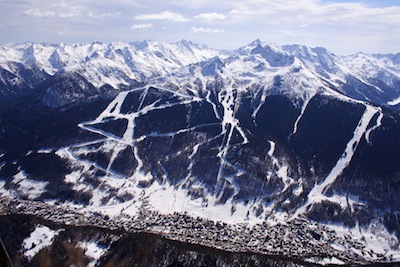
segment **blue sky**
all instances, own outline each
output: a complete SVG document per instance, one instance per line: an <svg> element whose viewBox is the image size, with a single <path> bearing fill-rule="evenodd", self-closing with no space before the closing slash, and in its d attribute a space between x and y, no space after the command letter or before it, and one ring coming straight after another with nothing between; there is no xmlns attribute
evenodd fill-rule
<svg viewBox="0 0 400 267"><path fill-rule="evenodd" d="M0 43L29 41L57 43L61 42L70 43L99 41L103 42L124 41L137 41L150 39L173 42L183 39L187 39L221 49L230 49L245 45L256 39L271 43L286 44L303 44L314 47L322 46L337 54L349 54L361 51L373 53L400 53L400 0L373 0L358 1L336 0L238 0L221 1L209 0L148 0L144 1L132 0L104 0L100 1L82 0L0 0Z"/></svg>

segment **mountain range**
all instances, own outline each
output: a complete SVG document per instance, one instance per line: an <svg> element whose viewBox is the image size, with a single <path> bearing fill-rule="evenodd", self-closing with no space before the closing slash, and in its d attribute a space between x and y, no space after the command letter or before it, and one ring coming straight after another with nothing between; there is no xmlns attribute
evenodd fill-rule
<svg viewBox="0 0 400 267"><path fill-rule="evenodd" d="M0 46L0 184L3 220L17 220L22 226L27 215L31 230L21 232L20 243L11 246L14 259L26 264L37 263L45 251L54 258L61 253L56 249L65 239L58 238L72 227L98 227L114 231L115 225L125 225L117 231L154 234L189 244L235 252L246 252L287 257L292 265L317 264L356 264L400 262L400 200L398 196L400 184L400 54L358 54L347 56L338 56L320 47L268 44L258 40L232 51L222 51L184 40L171 44L153 41L131 43L53 44L35 43L5 44ZM99 266L108 263L122 237L115 233L98 233L71 244L81 250L88 264ZM3 226L0 233L8 240L10 232ZM183 264L195 259L188 254ZM268 236L276 230L278 236ZM54 213L44 216L46 210ZM249 266L255 264L243 259Z"/></svg>

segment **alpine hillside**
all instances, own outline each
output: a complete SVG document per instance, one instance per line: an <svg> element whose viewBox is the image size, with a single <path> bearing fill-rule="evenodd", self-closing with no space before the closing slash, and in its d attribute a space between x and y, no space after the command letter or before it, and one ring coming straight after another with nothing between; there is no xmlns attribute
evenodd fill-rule
<svg viewBox="0 0 400 267"><path fill-rule="evenodd" d="M13 261L26 265L41 265L46 258L75 260L71 253L78 253L84 265L106 266L126 257L121 266L135 260L144 266L149 264L168 266L182 265L219 266L238 264L250 266L303 266L309 264L367 264L400 262L400 256L400 54L359 54L340 57L320 47L268 44L258 40L232 51L221 51L183 40L172 44L155 41L128 43L56 44L35 43L5 44L0 46L0 185L1 208L0 231ZM145 256L138 237L150 243L157 241ZM121 244L132 241L132 247L129 251ZM82 229L88 229L92 234L85 234Z"/></svg>

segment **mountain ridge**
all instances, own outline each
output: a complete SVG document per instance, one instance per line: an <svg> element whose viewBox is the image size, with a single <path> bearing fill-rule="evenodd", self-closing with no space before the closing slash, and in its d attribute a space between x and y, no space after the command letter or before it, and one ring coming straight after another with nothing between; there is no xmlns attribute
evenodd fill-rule
<svg viewBox="0 0 400 267"><path fill-rule="evenodd" d="M268 49L263 56L275 56L288 54L298 59L304 67L317 74L336 87L341 89L341 93L350 94L345 88L348 83L353 87L352 92L362 90L366 92L350 95L360 100L370 101L379 105L391 106L400 95L397 89L400 82L399 77L400 70L398 64L394 64L390 55L371 55L363 54L362 58L356 55L352 56L340 57L333 54L322 48L310 48L299 45L270 45L257 40L244 47L229 52L225 51L214 50L205 46L183 40L176 43L170 44L154 41L146 41L146 46L139 42L131 43L116 42L108 44L96 43L86 44L58 45L27 43L2 45L0 51L2 60L0 65L4 70L16 75L15 79L20 79L22 84L31 89L38 84L38 80L30 81L24 81L18 75L19 70L11 65L21 64L26 68L39 71L42 80L59 72L79 72L94 86L98 88L107 84L116 89L135 83L148 82L149 78L165 75L189 64L208 60L217 55L223 59L228 59L241 53L246 53L246 49ZM280 58L274 58L272 64L282 64ZM382 86L386 86L384 93L378 88ZM7 81L3 78L3 87L6 87ZM289 66L295 62L288 62Z"/></svg>

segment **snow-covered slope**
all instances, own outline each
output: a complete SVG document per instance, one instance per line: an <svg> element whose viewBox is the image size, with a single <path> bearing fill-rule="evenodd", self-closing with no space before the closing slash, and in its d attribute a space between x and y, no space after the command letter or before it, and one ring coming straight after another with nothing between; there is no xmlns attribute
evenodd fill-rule
<svg viewBox="0 0 400 267"><path fill-rule="evenodd" d="M267 168L268 182L278 187L272 191L276 199L271 206L259 200L271 196L271 192L267 194L257 189L266 185L254 177L243 159L235 157L232 151L245 150L251 142L255 142L252 127L262 128L260 122L265 112L266 100L273 96L283 96L290 100L293 112L287 137L297 134L302 119L311 100L317 96L326 98L356 106L362 116L357 121L359 128L351 129L351 138L344 145L342 155L322 184L308 189L310 201L322 201L327 187L332 184L349 164L357 145L363 137L367 140L367 130L369 123L377 129L379 122L372 119L376 115L380 115L382 110L368 103L350 98L334 90L314 72L305 67L301 61L281 51L274 51L270 46L262 47L258 45L246 53L242 51L240 55L233 55L223 61L218 56L205 62L192 64L166 76L159 76L145 87L121 92L95 120L81 124L79 127L106 137L95 142L80 144L70 149L62 150L60 155L82 163L92 157L96 158L101 154L107 154L108 162L96 167L112 178L107 189L105 182L93 198L92 203L96 206L101 206L103 195L117 195L121 193L105 193L117 183L113 177L126 173L126 166L123 173L113 172L114 161L126 153L131 154L131 166L135 166L128 172L133 184L128 188L136 188L137 184L144 183L149 191L146 195L153 196L154 200L150 201L158 211L163 210L163 206L157 206L157 202L165 203L169 199L175 203L177 191L183 194L179 198L182 203L166 205L169 212L189 210L196 217L204 212L213 218L231 221L230 215L219 218L225 206L229 215L233 206L238 211L231 214L239 215L240 201L252 199L240 216L239 221L249 220L249 215L261 216L255 207L261 206L264 211L268 209L270 214L276 213L287 200L297 203L303 200L294 200L292 196L303 197L304 179L322 179L314 175L306 178L283 157L275 157L276 142L285 143L279 136L264 139L266 150L262 160ZM151 148L147 146L158 140L174 140L178 136L187 136L183 150L178 150L173 158L190 160L179 168L187 169L182 177L171 176L172 169L166 166L172 164L171 155L165 155L161 162L145 162L142 158ZM208 161L215 162L215 174L193 173L193 169L201 162L199 148L211 156ZM193 207L184 207L191 192L184 188L195 187L201 192L197 210ZM254 179L253 184L245 186L252 189L243 190L243 181ZM193 133L204 132L204 138L193 140ZM218 203L223 204L214 213L206 211L215 207ZM161 167L163 174L157 178L154 170ZM197 113L208 115L204 118L190 117ZM343 204L341 199L330 198L332 202ZM166 193L167 187L175 197L171 197ZM168 111L169 115L165 118L160 114ZM214 128L216 132L209 136L208 132ZM162 196L152 192L165 191ZM128 203L140 203L139 198ZM132 195L143 197L138 191ZM245 111L244 100L249 101ZM290 199L284 194L292 192ZM258 193L252 196L247 190ZM169 123L179 121L177 125ZM295 214L301 213L302 207ZM319 192L317 197L314 192Z"/></svg>
<svg viewBox="0 0 400 267"><path fill-rule="evenodd" d="M334 86L341 92L346 95L357 99L371 102L380 105L387 105L396 106L391 101L398 98L399 92L399 63L394 55L370 55L363 53L358 53L354 55L342 57L333 54L323 48L311 48L300 45L287 45L282 47L283 49L301 60L303 64Z"/></svg>
<svg viewBox="0 0 400 267"><path fill-rule="evenodd" d="M107 84L116 89L124 85L130 85L135 82L145 82L149 77L167 74L180 67L207 59L221 53L205 46L183 40L172 44L154 41L147 41L132 43L117 42L106 44L96 42L89 44L73 44L69 45L61 43L57 45L42 43L7 44L0 46L0 67L16 75L20 79L27 82L32 88L44 79L33 79L27 75L20 73L22 68L36 71L42 75L53 76L60 72L77 73L83 76L94 86L98 88Z"/></svg>
<svg viewBox="0 0 400 267"><path fill-rule="evenodd" d="M349 72L353 73L363 81L367 81L364 83L375 89L375 94L382 102L378 104L386 104L392 106L396 106L396 99L398 99L400 80L400 64L394 55L370 55L362 53L358 53L358 54L350 56L344 58L344 60L349 67ZM362 88L360 88L360 94L369 94L362 92ZM372 95L370 100L372 101L376 100Z"/></svg>
<svg viewBox="0 0 400 267"><path fill-rule="evenodd" d="M178 214L227 224L228 229L244 224L255 229L278 226L288 229L307 218L316 222L315 229L328 232L313 238L326 242L321 253L328 256L318 260L308 251L298 252L301 258L317 262L327 262L331 258L342 263L385 262L399 259L400 203L398 197L400 164L400 117L395 106L400 103L399 63L396 56L359 54L347 57L337 56L322 48L311 48L299 45L283 46L266 44L257 40L228 54L185 41L169 44L159 42L59 45L33 44L4 45L0 49L0 65L8 76L4 86L9 87L14 76L32 88L32 99L24 99L2 113L4 146L0 158L1 193L3 197L40 201L65 208L74 207L87 217L95 215L117 223L127 218L140 221L143 215L161 216L162 220ZM43 78L39 87L15 70L14 66L23 66ZM277 253L264 239L255 241L258 251ZM169 234L172 230L156 224L143 229ZM345 235L357 231L354 240ZM47 161L54 167L48 172Z"/></svg>
<svg viewBox="0 0 400 267"><path fill-rule="evenodd" d="M176 43L169 44L164 42L148 41L129 43L118 42L106 44L96 42L89 44L60 44L56 45L41 43L6 44L0 46L0 68L4 69L1 76L3 91L10 90L14 87L16 91L15 95L19 95L18 87L22 95L28 88L32 89L47 78L64 72L69 73L78 73L96 88L108 85L115 89L122 89L140 83L146 83L149 78L167 75L174 72L181 67L207 60L216 56L221 59L225 59L229 54L233 54L232 58L254 55L246 59L254 63L261 58L265 61L255 67L257 72L265 70L265 63L270 68L286 67L300 61L303 67L317 75L343 93L351 97L383 105L396 106L396 101L400 96L399 83L400 68L397 55L370 55L361 53L345 57L337 56L322 48L312 48L300 45L287 45L283 46L267 44L257 40L246 46L230 52L214 50L206 46L183 40ZM13 96L12 92L2 93L7 97Z"/></svg>

